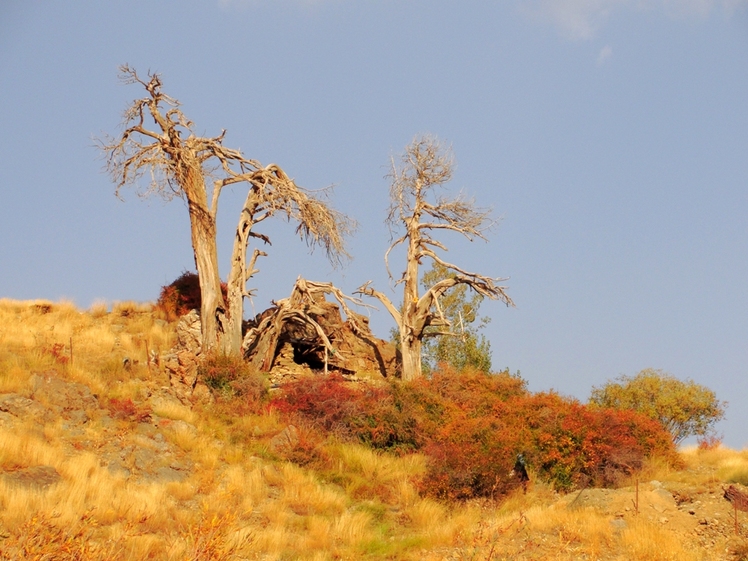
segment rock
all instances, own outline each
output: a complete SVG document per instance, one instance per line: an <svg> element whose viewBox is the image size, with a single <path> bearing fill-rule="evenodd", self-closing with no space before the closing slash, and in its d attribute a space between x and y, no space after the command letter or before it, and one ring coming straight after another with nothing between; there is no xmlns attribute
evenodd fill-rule
<svg viewBox="0 0 748 561"><path fill-rule="evenodd" d="M182 420L174 420L169 423L169 428L175 432L180 432L187 433L194 436L197 432L197 428L193 425Z"/></svg>
<svg viewBox="0 0 748 561"><path fill-rule="evenodd" d="M196 310L192 310L187 314L181 317L177 325L177 344L164 358L164 365L169 377L171 393L184 405L191 405L196 402L209 403L213 401L212 395L207 387L198 380L198 369L201 359L201 347L202 343L200 319Z"/></svg>
<svg viewBox="0 0 748 561"><path fill-rule="evenodd" d="M60 474L52 466L34 466L11 472L4 475L4 479L8 484L39 489L45 489L55 484L61 480Z"/></svg>
<svg viewBox="0 0 748 561"><path fill-rule="evenodd" d="M157 455L153 450L146 448L139 448L133 453L134 465L136 469L142 472L150 469L157 459Z"/></svg>
<svg viewBox="0 0 748 561"><path fill-rule="evenodd" d="M334 352L326 352L319 335L312 324L298 320L297 316L293 315L282 323L270 372L271 383L278 384L296 378L311 375L324 369L326 363L328 369L344 375L373 376L378 378L396 375L398 367L398 353L396 347L391 343L375 337L369 327L368 317L351 312L351 317L343 321L339 305L326 300L323 294L314 294L313 301L303 301L303 313L317 323L329 340ZM272 327L267 321L289 311L276 307L264 311L246 325L247 329L242 347L248 360L259 364L263 360L257 360L256 353L262 353L267 348L259 342L263 336L262 326Z"/></svg>
<svg viewBox="0 0 748 561"><path fill-rule="evenodd" d="M127 478L131 477L131 472L120 460L116 460L108 463L107 468L109 472L116 476Z"/></svg>
<svg viewBox="0 0 748 561"><path fill-rule="evenodd" d="M14 423L15 417L11 414L4 411L0 411L0 427L11 427Z"/></svg>
<svg viewBox="0 0 748 561"><path fill-rule="evenodd" d="M297 444L299 439L298 434L298 429L292 425L288 425L284 430L271 439L269 446L271 450L277 453L292 449Z"/></svg>
<svg viewBox="0 0 748 561"><path fill-rule="evenodd" d="M177 346L183 349L189 350L198 354L202 347L201 323L198 311L193 309L189 312L180 318L176 329L178 342Z"/></svg>
<svg viewBox="0 0 748 561"><path fill-rule="evenodd" d="M179 482L184 481L188 476L188 474L182 471L176 469L170 466L163 466L156 469L154 473L145 478L162 483Z"/></svg>
<svg viewBox="0 0 748 561"><path fill-rule="evenodd" d="M92 394L89 388L82 384L68 381L60 377L56 371L52 370L44 373L34 373L30 378L34 399L59 413L64 419L68 419L76 423L84 423L90 419L90 415L99 407L98 401Z"/></svg>
<svg viewBox="0 0 748 561"><path fill-rule="evenodd" d="M17 418L30 418L43 421L51 418L51 414L44 406L33 400L14 393L0 395L0 412L4 412Z"/></svg>
<svg viewBox="0 0 748 561"><path fill-rule="evenodd" d="M184 407L181 401L175 396L170 388L163 387L153 392L147 401L148 405L155 411L166 409L171 407L180 408Z"/></svg>

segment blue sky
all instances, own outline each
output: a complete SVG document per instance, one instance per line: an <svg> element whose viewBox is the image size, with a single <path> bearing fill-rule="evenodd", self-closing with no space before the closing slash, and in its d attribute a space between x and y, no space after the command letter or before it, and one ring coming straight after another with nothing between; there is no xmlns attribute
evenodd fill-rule
<svg viewBox="0 0 748 561"><path fill-rule="evenodd" d="M458 165L451 189L463 190L502 219L485 244L445 236L449 259L467 269L506 278L516 309L489 302L481 310L493 319L487 329L495 367L520 371L533 390L551 389L586 400L593 385L652 366L708 386L730 403L727 420L718 427L731 447L748 446L748 227L748 3L744 0L532 0L528 1L356 0L256 0L52 2L5 0L0 8L0 298L69 298L86 308L95 300L155 300L159 287L193 266L186 208L181 201L142 200L126 189L123 202L115 198L93 138L117 132L124 106L143 93L116 80L119 64L161 72L165 91L178 99L199 134L214 135L227 128L226 144L264 163L276 162L306 188L336 185L333 203L361 224L349 247L355 259L336 271L318 253L311 255L282 220L263 229L275 242L254 281L256 311L287 295L297 275L333 282L349 293L367 280L393 296L382 259L390 238L384 220L388 199L387 164L417 133L433 133L453 146ZM225 192L219 212L219 250L225 268L243 192ZM384 338L393 322L382 309L371 314L375 331Z"/></svg>

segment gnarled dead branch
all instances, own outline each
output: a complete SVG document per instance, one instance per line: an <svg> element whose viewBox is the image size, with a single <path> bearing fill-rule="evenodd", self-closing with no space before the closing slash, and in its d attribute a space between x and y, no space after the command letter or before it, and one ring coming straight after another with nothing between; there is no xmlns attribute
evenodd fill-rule
<svg viewBox="0 0 748 561"><path fill-rule="evenodd" d="M255 225L277 214L285 215L288 220L297 222L296 232L312 247L321 246L334 265L347 255L343 239L354 230L355 223L327 203L328 190L313 192L300 187L276 164L263 165L223 145L225 130L215 137L199 137L194 134L193 123L181 112L179 101L163 93L160 75L150 74L143 80L129 65L121 66L121 78L124 83L141 85L148 95L133 101L124 113L122 134L101 141L101 148L106 156L106 167L116 186L115 193L119 196L124 185L135 185L139 196L156 195L168 199L178 196L187 201L190 218L192 243L202 294L201 321L204 350L218 348L227 355L240 353L244 297L250 295L245 285L256 272L256 261L266 253L255 248L247 263L247 250L250 237L269 244L269 237L253 231ZM249 189L239 219L232 253L226 302L221 292L216 243L216 226L219 196L226 186L245 183ZM144 185L142 180L147 174L150 178Z"/></svg>
<svg viewBox="0 0 748 561"><path fill-rule="evenodd" d="M270 371L278 354L281 338L291 339L296 343L312 348L322 348L326 368L328 360L334 359L336 367L346 369L346 359L340 356L340 351L333 342L335 334L329 332L329 326L323 325L322 320L329 311L329 304L324 297L330 295L343 311L347 323L355 335L364 340L374 339L368 327L363 323L360 316L352 311L348 304L370 307L358 299L346 295L331 283L317 282L298 277L290 296L274 303L274 307L263 313L245 335L242 347L244 355L255 368L262 371Z"/></svg>
<svg viewBox="0 0 748 561"><path fill-rule="evenodd" d="M445 330L431 331L430 335L451 335L450 326L439 305L439 298L452 287L463 284L485 297L503 302L510 307L514 305L504 286L497 284L507 279L489 277L467 271L442 259L434 250L446 251L447 247L431 235L436 231L458 232L472 242L475 238L485 239L485 232L495 224L490 217L490 209L479 208L461 193L451 199L433 192L452 178L454 163L452 153L433 137L425 136L416 138L407 148L399 163L393 159L390 175L390 205L386 221L394 239L385 254L385 263L391 279L389 259L391 252L402 244L406 249L406 266L396 283L403 285L403 304L399 310L387 296L371 287L369 282L358 288L357 293L379 299L398 325L402 354L402 375L405 380L421 377L421 343L428 327L445 327ZM429 258L446 269L450 275L434 284L422 295L418 295L419 267L424 258Z"/></svg>

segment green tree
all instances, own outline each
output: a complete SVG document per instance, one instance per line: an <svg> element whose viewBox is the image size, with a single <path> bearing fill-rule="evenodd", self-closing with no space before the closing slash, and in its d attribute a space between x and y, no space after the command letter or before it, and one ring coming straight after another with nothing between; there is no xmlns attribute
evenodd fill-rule
<svg viewBox="0 0 748 561"><path fill-rule="evenodd" d="M645 369L633 377L623 375L601 387L594 387L591 394L590 404L618 409L632 409L659 421L672 436L673 441L676 445L689 436L704 436L712 433L717 422L724 418L726 402L717 400L715 392L690 380L682 381L660 370Z"/></svg>
<svg viewBox="0 0 748 561"><path fill-rule="evenodd" d="M423 350L423 367L427 373L433 371L440 362L449 364L459 371L468 366L487 373L491 372L491 359L490 342L478 331L491 321L488 317L478 317L479 308L484 298L481 294L469 291L467 285L459 284L447 291L439 298L437 303L442 313L451 326L451 331L447 332L430 326L425 332ZM424 274L421 284L426 291L441 279L448 278L455 275L441 264L434 262L432 268Z"/></svg>

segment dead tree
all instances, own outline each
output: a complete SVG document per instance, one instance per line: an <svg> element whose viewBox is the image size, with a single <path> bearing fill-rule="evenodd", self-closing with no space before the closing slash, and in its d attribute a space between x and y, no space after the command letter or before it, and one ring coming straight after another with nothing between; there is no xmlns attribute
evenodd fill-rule
<svg viewBox="0 0 748 561"><path fill-rule="evenodd" d="M106 158L106 166L116 185L116 196L125 185L134 184L142 196L157 195L167 199L180 197L186 200L190 219L192 244L200 285L202 301L200 310L203 351L217 350L226 354L237 355L241 352L243 308L243 298L250 295L246 283L258 271L255 267L258 257L267 255L255 247L248 261L247 254L250 238L269 244L270 238L253 230L255 225L279 213L297 224L296 232L312 246L321 245L334 264L345 254L344 237L352 231L354 224L349 218L331 208L325 199L327 190L313 193L298 186L279 166L272 164L264 166L236 150L223 147L224 129L219 136L208 138L195 136L192 123L183 115L178 101L162 92L162 83L159 74L149 74L147 80L141 79L133 68L121 66L121 80L127 84L141 84L148 96L134 100L124 113L123 132L116 138L109 137L100 143ZM233 246L226 299L222 296L217 254L216 229L219 196L225 187L245 182L249 188L239 219ZM146 173L151 181L142 186L141 180ZM145 123L152 120L155 127L149 128Z"/></svg>
<svg viewBox="0 0 748 561"><path fill-rule="evenodd" d="M357 336L368 338L368 328L359 324L357 317L348 307L347 302L351 302L357 305L365 305L360 300L347 296L331 283L315 282L298 277L290 296L274 303L274 307L270 310L246 333L242 347L244 355L258 371L271 371L277 351L278 343L285 327L295 324L311 330L313 338L324 348L325 370L327 366L327 357L337 353L324 329L314 318L322 315L323 310L320 306L320 300L324 300L325 295L330 295L336 299L345 314L347 321Z"/></svg>
<svg viewBox="0 0 748 561"><path fill-rule="evenodd" d="M434 137L417 137L406 149L399 164L392 159L389 213L386 220L393 237L404 228L404 233L392 242L385 255L385 262L390 278L389 255L394 248L402 244L406 246L406 266L396 284L403 283L403 299L400 309L384 294L371 287L369 281L356 292L379 299L395 320L399 332L402 357L402 379L411 380L422 376L421 361L422 340L426 336L454 335L450 329L450 323L439 308L439 298L452 287L463 284L485 297L500 300L509 306L514 306L504 287L495 284L507 279L493 278L466 271L457 266L447 262L437 255L436 250L447 251L447 247L433 237L435 231L457 232L471 241L476 238L485 239L483 232L492 225L489 210L476 207L475 203L461 194L453 198L445 198L434 191L451 179L454 165L451 150L445 148ZM432 285L423 295L419 295L419 267L425 257L431 259L453 274Z"/></svg>

